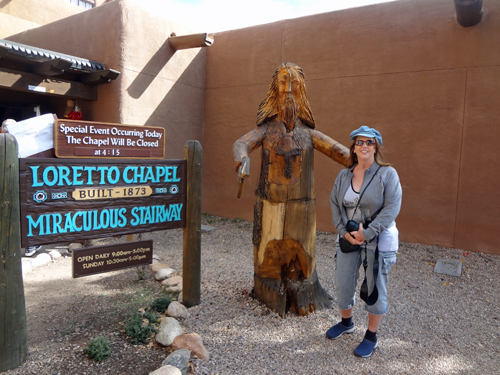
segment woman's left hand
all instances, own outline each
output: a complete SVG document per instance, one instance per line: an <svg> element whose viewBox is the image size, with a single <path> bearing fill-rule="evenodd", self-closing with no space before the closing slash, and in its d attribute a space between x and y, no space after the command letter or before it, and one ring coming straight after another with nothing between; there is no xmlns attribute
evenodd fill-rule
<svg viewBox="0 0 500 375"><path fill-rule="evenodd" d="M351 232L351 235L357 240L363 242L365 241L365 239L362 232L363 228L363 224L361 223L360 222L358 231Z"/></svg>

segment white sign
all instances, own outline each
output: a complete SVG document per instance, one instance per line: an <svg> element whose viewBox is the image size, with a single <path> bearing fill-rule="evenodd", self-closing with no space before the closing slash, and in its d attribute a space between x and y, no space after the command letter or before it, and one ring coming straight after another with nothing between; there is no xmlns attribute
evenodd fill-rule
<svg viewBox="0 0 500 375"><path fill-rule="evenodd" d="M54 139L53 134L54 124L57 117L52 114L47 114L35 117L25 120L7 125L7 131L15 137L18 143L19 149L19 157L23 158L54 148Z"/></svg>

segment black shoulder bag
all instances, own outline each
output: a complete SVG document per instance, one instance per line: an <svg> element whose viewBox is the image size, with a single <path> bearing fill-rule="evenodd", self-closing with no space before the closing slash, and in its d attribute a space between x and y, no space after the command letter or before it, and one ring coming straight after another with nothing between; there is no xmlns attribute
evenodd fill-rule
<svg viewBox="0 0 500 375"><path fill-rule="evenodd" d="M359 223L352 220L357 210L363 195L366 190L367 190L373 179L378 172L381 167L379 166L374 174L368 183L363 191L362 191L352 215L351 220L347 221L346 227L350 233L352 231L357 231L359 228ZM347 240L343 237L339 236L339 244L340 248L343 253L348 253L352 252L359 251L362 245L357 245L353 244ZM375 216L380 212L380 210L370 219L373 221Z"/></svg>

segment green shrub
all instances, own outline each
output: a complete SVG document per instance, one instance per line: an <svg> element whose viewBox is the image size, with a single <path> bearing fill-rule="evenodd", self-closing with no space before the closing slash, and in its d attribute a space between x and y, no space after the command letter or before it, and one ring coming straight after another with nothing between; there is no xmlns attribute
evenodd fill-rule
<svg viewBox="0 0 500 375"><path fill-rule="evenodd" d="M138 345L146 343L153 333L157 333L157 329L151 324L157 322L158 318L157 314L146 312L143 316L137 313L135 313L128 318L124 326L126 334L130 337L130 340L132 344ZM146 324L145 319L149 320Z"/></svg>
<svg viewBox="0 0 500 375"><path fill-rule="evenodd" d="M153 325L157 323L159 318L160 318L160 315L153 311L145 311L143 318L148 319L148 320L152 326Z"/></svg>
<svg viewBox="0 0 500 375"><path fill-rule="evenodd" d="M109 339L101 336L97 336L84 350L84 353L91 359L101 362L105 359L111 355L111 349L109 345Z"/></svg>
<svg viewBox="0 0 500 375"><path fill-rule="evenodd" d="M166 295L166 296L158 298L153 301L151 305L151 309L160 313L164 313L167 309L170 304L174 299L170 295Z"/></svg>

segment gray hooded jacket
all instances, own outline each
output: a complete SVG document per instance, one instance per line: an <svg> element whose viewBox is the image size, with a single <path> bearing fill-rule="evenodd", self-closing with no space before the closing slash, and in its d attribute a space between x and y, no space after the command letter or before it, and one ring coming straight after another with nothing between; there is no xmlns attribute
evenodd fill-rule
<svg viewBox="0 0 500 375"><path fill-rule="evenodd" d="M400 211L402 196L402 190L397 172L394 168L389 166L380 168L366 191L363 195L359 204L358 208L361 212L364 221L371 220L373 214L382 209L374 220L369 224L368 228L363 230L363 236L367 241L371 241L374 237L378 235L395 224L395 220ZM352 180L354 167L341 170L336 179L330 198L333 219L333 223L338 233L342 238L347 232L345 226L348 220L345 207L343 205L343 198ZM363 182L360 193L364 191L367 185L379 166L375 161L370 168L365 171Z"/></svg>

